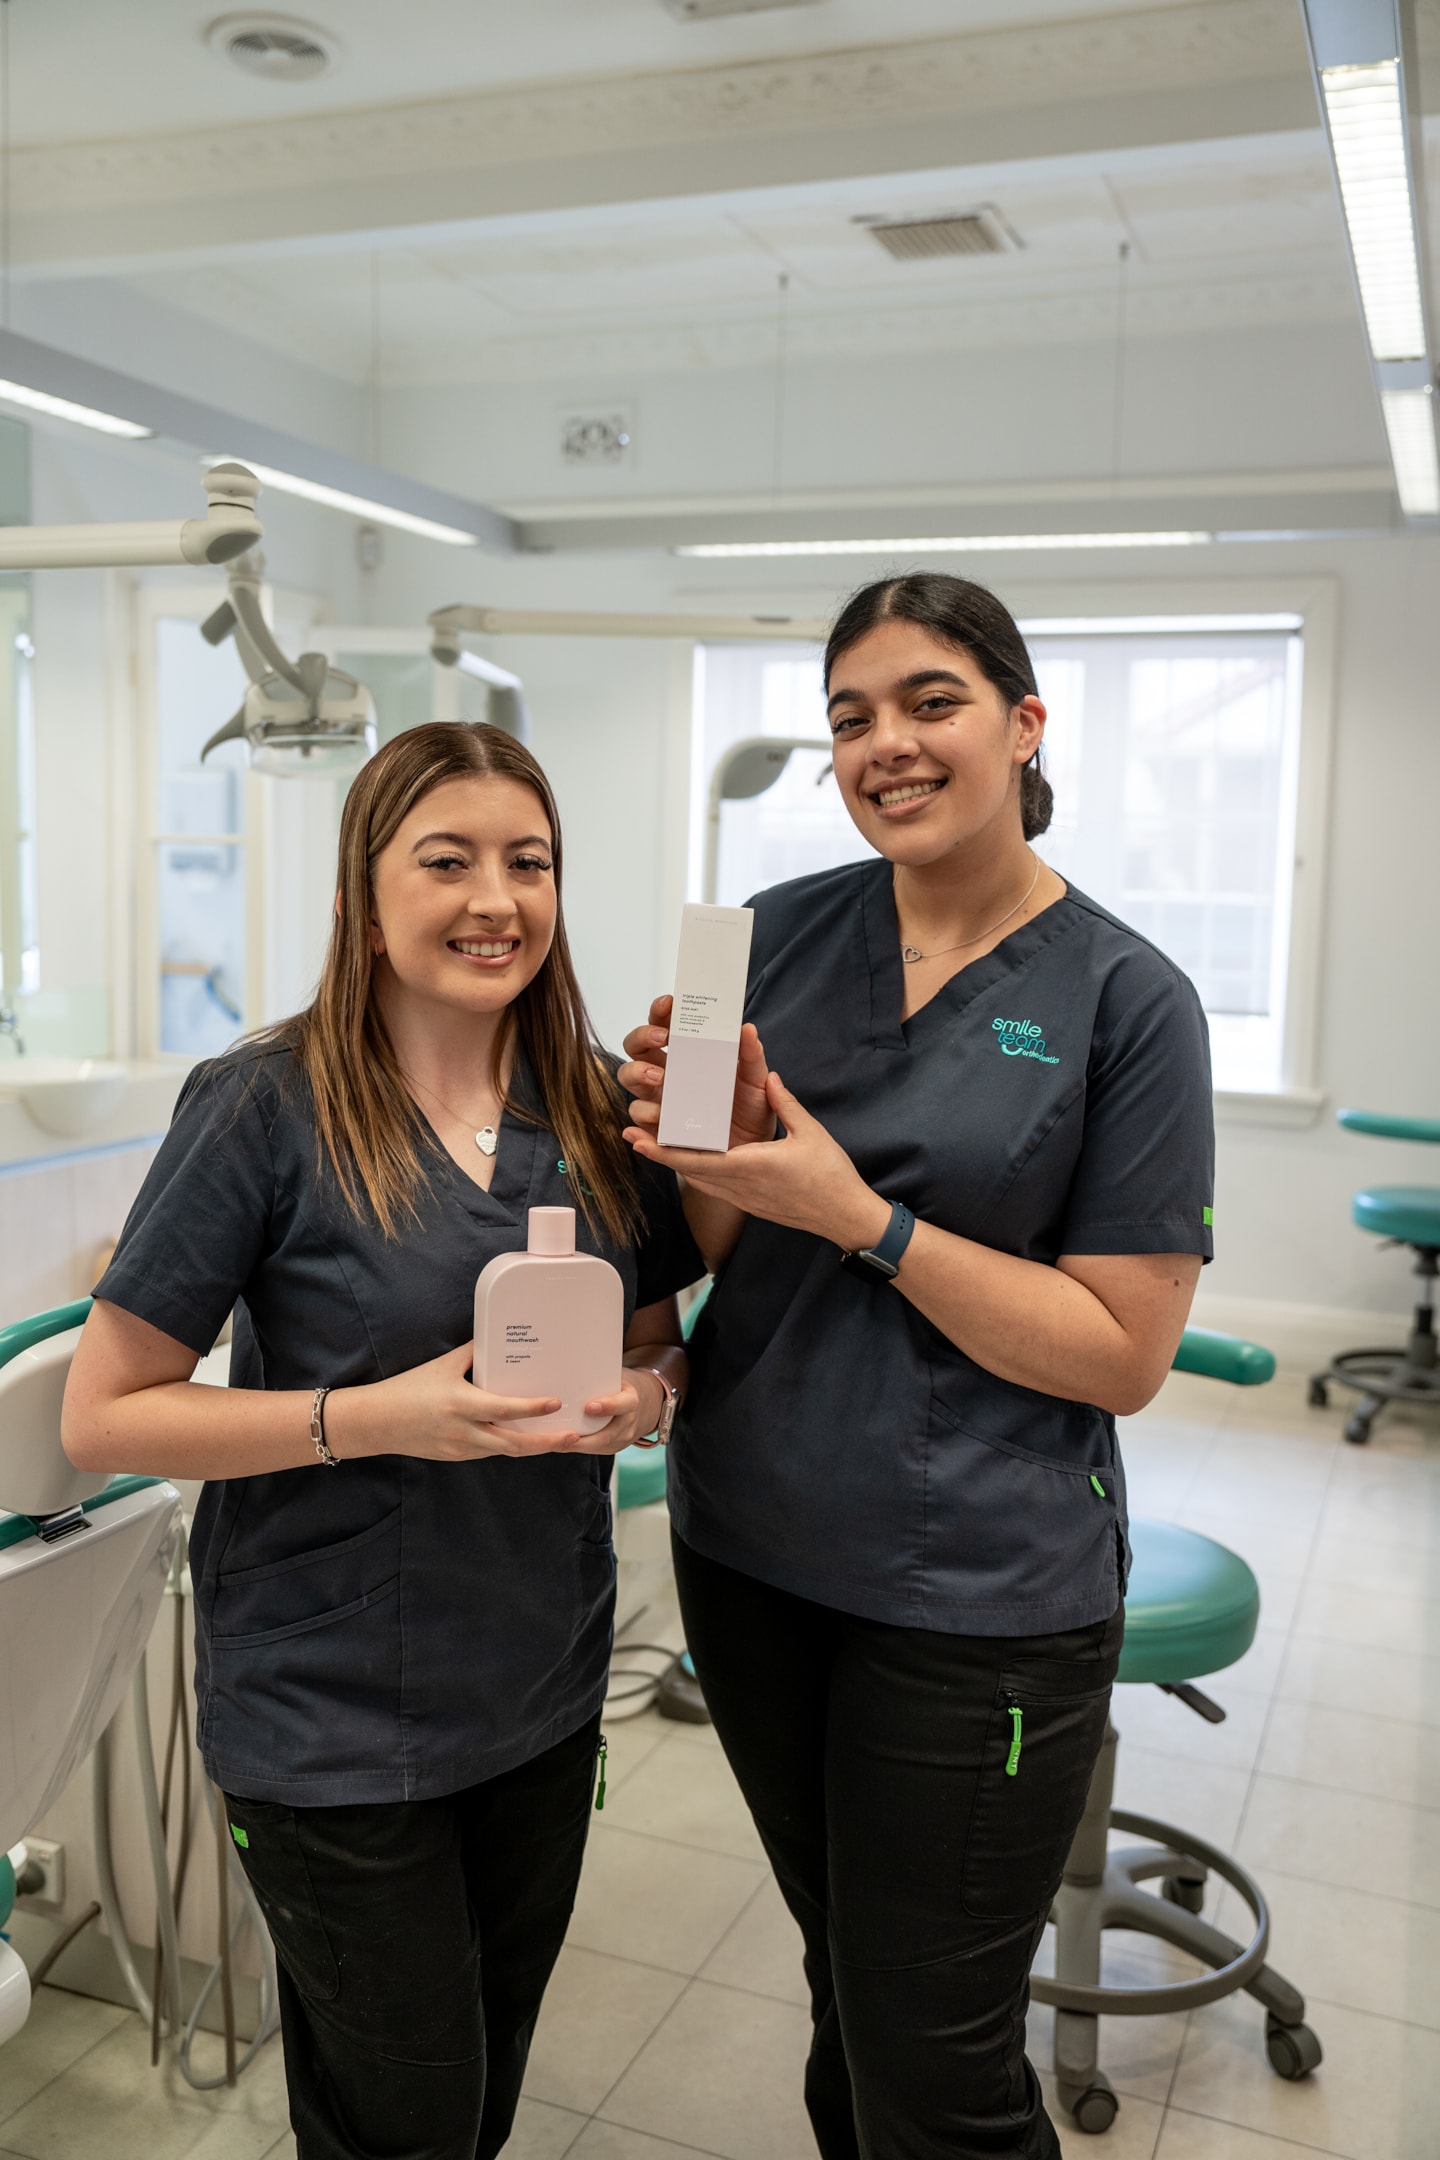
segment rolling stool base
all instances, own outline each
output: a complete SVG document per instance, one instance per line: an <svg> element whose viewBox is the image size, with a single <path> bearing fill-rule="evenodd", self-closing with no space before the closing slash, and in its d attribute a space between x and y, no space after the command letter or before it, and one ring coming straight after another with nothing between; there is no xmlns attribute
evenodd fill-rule
<svg viewBox="0 0 1440 2160"><path fill-rule="evenodd" d="M1273 2070L1290 2080L1305 2076L1322 2060L1320 2041L1305 2023L1304 1997L1265 1963L1271 1924L1262 1891L1247 1871L1207 1842L1171 1825L1112 1807L1117 1734L1108 1727L1083 1817L1050 1915L1057 1929L1054 1977L1031 1976L1032 1997L1055 2007L1054 2069L1061 2100L1082 2131L1095 2135L1109 2129L1120 2104L1098 2065L1098 2031L1100 2015L1152 2015L1198 2007L1244 1988L1266 2009L1266 2049ZM1102 1936L1107 1927L1159 1936L1214 1969L1193 1981L1134 1988L1111 1988L1100 1983ZM1237 1943L1198 1916L1206 1879L1213 1872L1237 1890L1255 1917L1255 1929L1248 1946ZM1154 1841L1144 1846L1108 1851L1108 1831L1112 1826ZM1161 1879L1161 1899L1138 1888L1142 1880Z"/></svg>

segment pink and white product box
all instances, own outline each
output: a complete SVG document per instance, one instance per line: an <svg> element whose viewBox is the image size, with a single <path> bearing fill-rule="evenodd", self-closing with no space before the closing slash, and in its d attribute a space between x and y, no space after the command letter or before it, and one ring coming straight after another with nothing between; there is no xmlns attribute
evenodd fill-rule
<svg viewBox="0 0 1440 2160"><path fill-rule="evenodd" d="M753 909L688 903L683 910L659 1133L661 1145L724 1152L728 1147L753 924Z"/></svg>

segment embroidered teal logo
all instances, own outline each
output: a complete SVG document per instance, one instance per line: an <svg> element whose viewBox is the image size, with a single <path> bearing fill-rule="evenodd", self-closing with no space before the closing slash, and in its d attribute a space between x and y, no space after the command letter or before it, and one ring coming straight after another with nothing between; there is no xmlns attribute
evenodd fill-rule
<svg viewBox="0 0 1440 2160"><path fill-rule="evenodd" d="M1046 1040L1040 1027L1028 1019L1010 1020L995 1018L991 1022L1002 1054L1011 1057L1025 1057L1049 1064L1059 1063L1058 1055L1047 1054Z"/></svg>

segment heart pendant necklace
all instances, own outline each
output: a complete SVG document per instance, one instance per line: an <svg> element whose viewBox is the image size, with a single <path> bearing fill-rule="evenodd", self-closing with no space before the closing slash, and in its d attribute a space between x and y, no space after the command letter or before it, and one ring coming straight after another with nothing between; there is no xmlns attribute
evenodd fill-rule
<svg viewBox="0 0 1440 2160"><path fill-rule="evenodd" d="M498 1134L495 1125L487 1123L473 1133L474 1143L479 1151L488 1158L494 1158L498 1145ZM457 1124L466 1125L469 1121L462 1117L440 1098L435 1091L407 1074L402 1075L410 1085L419 1087L436 1101Z"/></svg>

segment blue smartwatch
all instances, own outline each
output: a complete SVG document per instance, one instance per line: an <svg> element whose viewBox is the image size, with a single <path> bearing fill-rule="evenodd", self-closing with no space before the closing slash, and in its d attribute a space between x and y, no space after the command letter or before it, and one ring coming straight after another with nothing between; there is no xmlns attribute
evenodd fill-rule
<svg viewBox="0 0 1440 2160"><path fill-rule="evenodd" d="M893 1202L890 1220L883 1234L873 1247L840 1253L840 1265L846 1270L874 1281L889 1281L897 1275L900 1262L911 1238L915 1225L915 1216L904 1204Z"/></svg>

